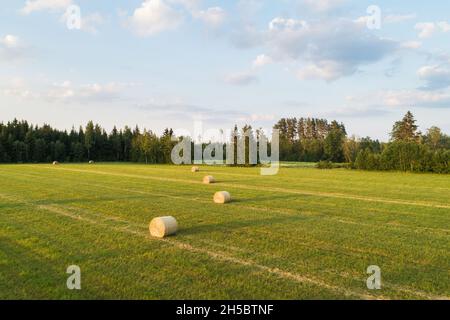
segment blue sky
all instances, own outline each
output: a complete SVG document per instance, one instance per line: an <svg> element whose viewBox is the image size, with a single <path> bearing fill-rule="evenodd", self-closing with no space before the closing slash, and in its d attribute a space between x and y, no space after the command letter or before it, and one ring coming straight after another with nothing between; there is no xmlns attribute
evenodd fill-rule
<svg viewBox="0 0 450 320"><path fill-rule="evenodd" d="M111 129L113 125L141 125L160 133L167 126L191 130L194 120L202 119L206 128L229 128L235 123L249 123L256 127L270 128L278 118L290 116L303 117L313 116L344 121L350 134L386 140L393 123L408 110L413 111L422 131L435 124L450 133L450 4L443 1L430 1L270 0L235 0L219 1L197 0L134 0L130 1L70 0L3 0L0 11L0 122L16 117L40 124L49 123L59 128L68 128L82 124L91 119ZM68 8L74 5L81 10L80 28L71 22ZM367 9L374 4L381 15Z"/></svg>

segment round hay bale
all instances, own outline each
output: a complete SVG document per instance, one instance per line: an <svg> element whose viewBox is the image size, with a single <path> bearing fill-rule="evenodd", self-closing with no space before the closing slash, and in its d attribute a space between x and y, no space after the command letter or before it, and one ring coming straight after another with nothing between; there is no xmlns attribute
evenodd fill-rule
<svg viewBox="0 0 450 320"><path fill-rule="evenodd" d="M89 164L95 164L95 163L92 159L91 161L90 159Z"/></svg>
<svg viewBox="0 0 450 320"><path fill-rule="evenodd" d="M212 176L205 176L203 179L203 183L206 184L212 184L216 182L214 177Z"/></svg>
<svg viewBox="0 0 450 320"><path fill-rule="evenodd" d="M54 161L53 164L54 165L59 165L59 162L58 161Z"/></svg>
<svg viewBox="0 0 450 320"><path fill-rule="evenodd" d="M199 167L195 166L193 167L192 167L191 171L194 172L199 172L200 171Z"/></svg>
<svg viewBox="0 0 450 320"><path fill-rule="evenodd" d="M214 202L217 204L223 204L231 202L232 200L230 193L225 191L222 191L215 193L214 198Z"/></svg>
<svg viewBox="0 0 450 320"><path fill-rule="evenodd" d="M167 217L162 217L154 218L151 222L149 226L149 229L150 233L153 237L162 238L176 234L178 230L178 224L175 218L171 216L165 216Z"/></svg>

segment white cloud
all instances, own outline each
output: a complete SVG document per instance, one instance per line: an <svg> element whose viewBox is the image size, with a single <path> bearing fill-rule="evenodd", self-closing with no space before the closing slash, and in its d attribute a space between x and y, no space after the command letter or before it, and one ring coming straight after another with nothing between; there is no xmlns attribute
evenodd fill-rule
<svg viewBox="0 0 450 320"><path fill-rule="evenodd" d="M217 27L223 24L226 18L226 11L220 7L211 7L204 10L199 9L200 0L144 0L140 7L136 9L133 14L129 19L128 24L139 36L150 36L164 31L176 29L184 20L183 9L189 13L195 19L200 20L212 27Z"/></svg>
<svg viewBox="0 0 450 320"><path fill-rule="evenodd" d="M258 55L253 62L253 67L258 68L263 67L272 63L273 61L271 57L264 54L260 54L262 55Z"/></svg>
<svg viewBox="0 0 450 320"><path fill-rule="evenodd" d="M371 32L367 28L354 21L342 19L308 22L301 20L275 18L270 22L268 30L265 35L263 44L268 47L269 54L276 61L294 61L306 65L296 75L301 79L323 79L329 81L335 80L341 77L348 76L358 71L361 66L379 61L396 51L399 47L399 43L388 39L382 38Z"/></svg>
<svg viewBox="0 0 450 320"><path fill-rule="evenodd" d="M346 2L346 0L303 0L303 2L306 6L315 11L323 12L328 11L335 8L340 6Z"/></svg>
<svg viewBox="0 0 450 320"><path fill-rule="evenodd" d="M226 11L220 7L211 7L205 10L195 11L192 13L193 17L194 17L201 20L207 24L213 27L217 27L223 24L226 18Z"/></svg>
<svg viewBox="0 0 450 320"><path fill-rule="evenodd" d="M37 99L49 102L79 103L102 102L111 102L109 101L120 99L124 89L128 87L134 86L134 84L112 82L104 84L95 83L83 85L76 85L67 80L60 83L56 83L50 84L46 83L37 85L36 83L33 87L27 85L23 80L20 79L13 81L2 91L4 95L10 96L23 99Z"/></svg>
<svg viewBox="0 0 450 320"><path fill-rule="evenodd" d="M72 0L27 0L25 6L21 9L21 13L27 15L33 12L40 11L54 11L63 10L65 9L72 4Z"/></svg>
<svg viewBox="0 0 450 320"><path fill-rule="evenodd" d="M442 31L445 32L450 32L450 23L449 23L445 21L441 21L443 22L438 22L437 24Z"/></svg>
<svg viewBox="0 0 450 320"><path fill-rule="evenodd" d="M169 0L170 2L182 5L191 15L195 19L197 19L212 27L216 28L222 25L226 19L227 14L225 10L221 7L217 6L213 7L210 7L206 9L200 9L201 1L197 0Z"/></svg>
<svg viewBox="0 0 450 320"><path fill-rule="evenodd" d="M357 72L363 66L378 62L397 53L399 49L408 49L412 46L417 47L418 43L402 44L393 40L381 37L367 29L366 24L342 18L306 21L280 17L276 17L270 21L266 30L258 30L253 27L241 31L232 38L235 45L241 48L262 47L275 63L295 63L304 66L296 72L299 79L323 79L327 81L332 81L342 77L349 76Z"/></svg>
<svg viewBox="0 0 450 320"><path fill-rule="evenodd" d="M0 91L3 95L8 96L13 96L17 98L24 99L28 99L33 98L34 93L27 88L24 79L17 77L9 80L6 85L2 86L2 90Z"/></svg>
<svg viewBox="0 0 450 320"><path fill-rule="evenodd" d="M424 108L443 109L450 109L450 91L448 90L426 91L418 89L412 89L408 90L396 90L374 91L359 95L348 97L346 99L346 109L353 109L368 110L364 116L370 116L370 111L373 111L373 115L398 109Z"/></svg>
<svg viewBox="0 0 450 320"><path fill-rule="evenodd" d="M192 12L198 9L199 6L201 2L201 0L166 0L171 4L184 6L187 10Z"/></svg>
<svg viewBox="0 0 450 320"><path fill-rule="evenodd" d="M103 24L104 24L105 20L105 19L101 14L96 12L97 13L93 13L85 15L81 15L81 30L89 33L96 34L98 33L98 27ZM68 12L64 12L64 13L61 17L60 21L65 24L66 24L69 18L68 14L70 14Z"/></svg>
<svg viewBox="0 0 450 320"><path fill-rule="evenodd" d="M23 57L27 52L27 48L18 37L14 35L8 34L0 38L0 61L3 60L10 61L17 60Z"/></svg>
<svg viewBox="0 0 450 320"><path fill-rule="evenodd" d="M432 36L437 30L435 23L432 23L428 22L426 23L418 23L415 25L415 29L418 31L419 31L418 37L421 38L428 38Z"/></svg>
<svg viewBox="0 0 450 320"><path fill-rule="evenodd" d="M354 23L362 27L367 25L369 21L370 18L371 20L371 17L367 16L363 16L359 17L357 19L353 20Z"/></svg>
<svg viewBox="0 0 450 320"><path fill-rule="evenodd" d="M445 33L450 32L450 23L449 23L445 21L440 21L442 22L426 22L418 23L415 25L415 29L419 32L418 36L420 37L418 38L428 38L432 36L436 33L439 32L443 32Z"/></svg>
<svg viewBox="0 0 450 320"><path fill-rule="evenodd" d="M7 35L2 38L0 38L0 44L4 46L5 48L9 49L13 49L19 47L20 42L18 37L13 35Z"/></svg>
<svg viewBox="0 0 450 320"><path fill-rule="evenodd" d="M430 66L424 66L419 69L417 73L420 79L426 82L424 89L428 89L432 90L445 88L450 86L450 66L446 65L432 65Z"/></svg>
<svg viewBox="0 0 450 320"><path fill-rule="evenodd" d="M129 19L129 25L136 34L143 36L151 36L163 31L176 29L183 20L182 14L167 4L162 0L145 0L139 8L135 9L134 13Z"/></svg>
<svg viewBox="0 0 450 320"><path fill-rule="evenodd" d="M318 62L307 66L300 69L297 73L297 77L302 80L315 80L319 79L327 81L332 81L337 79L345 75L354 73L356 71L343 64L339 63L335 61L320 61Z"/></svg>
<svg viewBox="0 0 450 320"><path fill-rule="evenodd" d="M391 14L384 17L383 22L386 23L390 24L391 23L398 23L406 21L415 19L418 16L414 13L410 14L403 14L405 15L397 14Z"/></svg>
<svg viewBox="0 0 450 320"><path fill-rule="evenodd" d="M37 11L47 11L64 12L59 20L65 24L69 19L68 15L71 14L66 10L74 3L73 0L28 0L25 5L21 10L21 13L27 15ZM105 19L103 17L100 13L92 13L90 14L81 14L81 30L91 33L97 33L98 31L97 27L104 23Z"/></svg>
<svg viewBox="0 0 450 320"><path fill-rule="evenodd" d="M343 117L346 118L356 118L379 117L383 117L390 111L382 107L374 106L362 106L350 107L346 107L341 107L331 109L333 110L326 111L322 114L326 117L339 118Z"/></svg>
<svg viewBox="0 0 450 320"><path fill-rule="evenodd" d="M422 47L422 42L418 41L407 41L400 44L400 47L406 49L418 49Z"/></svg>
<svg viewBox="0 0 450 320"><path fill-rule="evenodd" d="M272 114L251 114L249 115L244 115L237 119L239 120L239 121L248 123L257 122L271 122L275 121L276 116Z"/></svg>
<svg viewBox="0 0 450 320"><path fill-rule="evenodd" d="M256 75L251 72L239 72L237 73L232 73L227 75L224 79L225 83L232 85L243 86L249 85L253 83L258 81L258 79Z"/></svg>
<svg viewBox="0 0 450 320"><path fill-rule="evenodd" d="M417 90L404 90L400 91L391 91L380 93L378 98L381 102L390 107L402 107L406 108L417 107L442 108L450 108L450 92L446 91L438 91L434 92Z"/></svg>
<svg viewBox="0 0 450 320"><path fill-rule="evenodd" d="M275 17L269 24L269 30L274 31L281 31L279 30L288 31L295 31L308 28L308 26L307 22L302 20L288 19L283 18L279 17Z"/></svg>
<svg viewBox="0 0 450 320"><path fill-rule="evenodd" d="M389 14L391 15L382 16L382 23L387 24L391 24L400 23L406 21L411 20L416 18L416 14L407 14L403 15L395 14ZM374 19L373 18L372 16L362 16L353 21L361 26L365 26Z"/></svg>
<svg viewBox="0 0 450 320"><path fill-rule="evenodd" d="M77 86L68 81L59 84L57 83L52 85L51 88L44 92L44 98L45 98L51 101L58 101L63 100L67 102L106 102L119 99L120 95L124 88L130 86L127 84L112 82L103 84L95 83Z"/></svg>

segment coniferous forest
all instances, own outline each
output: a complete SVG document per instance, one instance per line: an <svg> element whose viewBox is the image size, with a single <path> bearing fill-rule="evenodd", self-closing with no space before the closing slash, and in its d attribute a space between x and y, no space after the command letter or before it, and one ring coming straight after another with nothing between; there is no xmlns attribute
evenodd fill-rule
<svg viewBox="0 0 450 320"><path fill-rule="evenodd" d="M389 142L381 142L367 137L363 138L349 137L343 123L313 118L282 118L273 126L280 131L280 161L325 162L331 168L333 163L345 163L346 167L367 170L393 170L419 172L450 173L450 137L436 127L432 127L421 133L412 114L408 112L402 119L394 124ZM177 142L173 138L173 130L168 128L160 136L147 129L125 127L121 130L114 127L111 132L107 132L101 126L90 121L85 127L73 128L69 131L62 131L47 125L39 126L15 119L6 123L0 123L0 163L48 163L53 161L66 162L106 161L125 162L139 162L157 164L171 163L171 150ZM239 131L236 126L233 131L236 137L243 137L245 132L253 128L246 126Z"/></svg>

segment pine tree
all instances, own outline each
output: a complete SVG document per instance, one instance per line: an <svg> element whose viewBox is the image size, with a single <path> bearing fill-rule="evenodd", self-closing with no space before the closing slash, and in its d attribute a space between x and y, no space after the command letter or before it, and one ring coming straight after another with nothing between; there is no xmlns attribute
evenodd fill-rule
<svg viewBox="0 0 450 320"><path fill-rule="evenodd" d="M84 137L84 144L87 151L88 159L88 160L92 160L91 155L91 151L94 145L94 125L92 121L89 121L86 127Z"/></svg>
<svg viewBox="0 0 450 320"><path fill-rule="evenodd" d="M407 141L414 142L418 141L420 135L417 131L418 127L414 118L413 114L409 111L408 111L402 120L395 123L391 133L391 137L392 141Z"/></svg>

